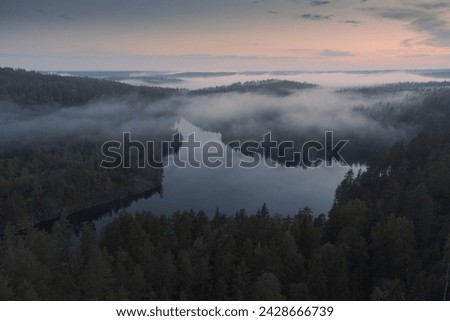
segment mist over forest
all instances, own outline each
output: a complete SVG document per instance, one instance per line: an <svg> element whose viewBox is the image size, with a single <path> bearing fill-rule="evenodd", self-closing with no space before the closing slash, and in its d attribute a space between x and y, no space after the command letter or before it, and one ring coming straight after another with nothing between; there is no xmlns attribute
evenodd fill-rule
<svg viewBox="0 0 450 321"><path fill-rule="evenodd" d="M222 133L223 142L252 140L259 141L270 131L274 140L283 141L294 141L297 150L305 142L311 140L322 141L325 131L333 131L336 140L344 139L349 141L345 151L349 163L364 163L372 151L389 147L399 140L407 142L420 132L444 132L448 129L449 114L448 105L450 98L447 82L408 83L338 88L276 79L260 81L239 82L231 85L192 90L142 86L137 87L105 80L27 73L2 69L3 84L1 94L0 141L5 142L23 143L29 140L43 140L54 137L80 137L98 142L120 139L123 132L131 132L135 137L145 141L169 140L174 133L170 128L182 118L205 130ZM206 76L193 73L191 77ZM219 77L215 73L206 77ZM25 92L17 92L24 88Z"/></svg>
<svg viewBox="0 0 450 321"><path fill-rule="evenodd" d="M122 74L107 80L93 77L49 74L0 67L0 299L15 300L81 300L207 300L358 300L434 300L442 298L445 271L450 254L450 174L449 161L450 83L445 80L445 72L416 72L414 77L433 81L388 83L397 73L386 73L387 83L333 86L311 82L311 72L301 80L303 73L246 73L206 73L136 74L132 78L146 83L125 82ZM126 213L126 206L100 231L93 230L92 220L75 219L78 214L127 203L144 195L170 193L171 184L195 191L210 173L192 174L188 181L175 180L169 168L138 168L138 157L130 168L101 168L103 142L122 139L123 132L130 132L134 140L159 142L172 140L181 121L208 133L215 133L223 145L233 141L261 141L269 131L275 141L293 141L297 151L306 140L323 141L325 131L333 131L335 140L349 140L342 153L348 163L362 166L359 172L350 170L337 182L323 178L322 184L336 184L329 208L323 212L315 212L305 204L287 215L280 215L265 204L253 212L235 203L235 211L209 211L181 208L167 216L148 207L138 213ZM275 171L266 181L245 191L243 182L251 176L240 175L234 185L225 185L225 180L210 183L225 186L218 197L232 204L232 188L242 185L239 192L250 199L260 195L258 188L290 195L294 207L303 194ZM210 86L185 88L181 85L190 79L202 83L210 80ZM155 149L150 156L160 160L170 157L167 150ZM218 80L227 77L243 79L231 84L219 84ZM177 88L164 88L170 82Z"/></svg>

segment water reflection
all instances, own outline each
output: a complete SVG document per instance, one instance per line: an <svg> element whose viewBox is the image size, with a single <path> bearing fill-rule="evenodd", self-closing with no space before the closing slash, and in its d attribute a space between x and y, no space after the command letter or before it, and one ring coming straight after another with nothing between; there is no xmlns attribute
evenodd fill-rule
<svg viewBox="0 0 450 321"><path fill-rule="evenodd" d="M132 214L141 211L150 211L155 214L170 215L179 210L203 210L212 216L217 208L222 212L232 215L239 209L244 208L249 212L255 212L265 202L272 213L278 213L282 215L295 215L303 206L309 206L316 214L325 213L330 209L334 198L334 193L337 186L351 167L334 166L303 169L299 168L287 168L280 166L271 169L262 162L258 166L251 169L242 168L236 165L246 157L238 151L232 151L234 168L227 168L223 165L217 168L194 168L188 165L185 169L173 166L173 156L169 156L168 162L169 166L165 168L163 181L164 193L158 193L131 201L127 206L119 207L104 215L89 219L94 225L97 231L102 229L114 220L120 212L125 211ZM217 141L225 148L221 138L221 134L204 131L185 120L181 120L174 126L185 137L194 132L197 140L203 143L209 141ZM182 161L187 159L186 149L182 148L178 156ZM201 160L199 150L195 158ZM353 171L357 171L362 167L353 167Z"/></svg>

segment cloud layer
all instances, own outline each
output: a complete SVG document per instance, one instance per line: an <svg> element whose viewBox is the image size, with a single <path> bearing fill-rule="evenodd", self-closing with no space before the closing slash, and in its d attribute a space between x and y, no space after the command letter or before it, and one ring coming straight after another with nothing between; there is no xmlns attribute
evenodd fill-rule
<svg viewBox="0 0 450 321"><path fill-rule="evenodd" d="M331 58L319 54L325 50L350 52L354 55L334 61L337 69L397 68L414 65L425 68L447 64L450 54L449 2L417 0L405 2L382 0L376 2L351 0L330 1L326 0L244 1L235 0L225 1L216 0L187 2L180 0L165 1L161 0L146 1L138 0L88 0L75 1L63 0L1 0L0 5L0 65L45 70L155 70L165 71L210 70L260 70L270 65L272 69L332 69ZM203 57L231 57L235 60L244 57L256 57L261 59L250 62L243 59L235 64L230 59L225 63L208 64L199 60L185 59L192 56ZM412 55L404 55L405 47L401 45L407 41ZM310 52L320 53L311 59ZM166 57L178 57L171 60Z"/></svg>

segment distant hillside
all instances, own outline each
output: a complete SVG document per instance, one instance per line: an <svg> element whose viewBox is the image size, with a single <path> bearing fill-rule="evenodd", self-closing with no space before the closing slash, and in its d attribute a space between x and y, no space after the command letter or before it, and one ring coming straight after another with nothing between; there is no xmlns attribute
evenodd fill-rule
<svg viewBox="0 0 450 321"><path fill-rule="evenodd" d="M64 76L52 74L43 74L33 71L26 71L22 69L0 68L0 100L4 100L28 107L41 105L58 106L78 106L103 98L120 97L128 95L136 95L148 99L162 99L170 97L174 94L187 92L176 89L145 86L134 86L111 80L84 77ZM213 87L190 91L189 95L203 95L236 92L241 93L251 93L286 96L297 90L316 87L317 85L284 80L271 79L262 81L239 82L226 86Z"/></svg>
<svg viewBox="0 0 450 321"><path fill-rule="evenodd" d="M422 91L427 92L438 89L443 88L450 88L450 82L446 81L438 82L402 82L398 83L367 86L354 87L339 89L338 92L341 93L355 93L370 96L383 95L392 93L396 93L406 91L413 91L417 92Z"/></svg>
<svg viewBox="0 0 450 321"><path fill-rule="evenodd" d="M65 77L57 75L43 74L32 71L27 71L20 69L4 68L0 68L0 100L7 100L23 106L50 105L69 106L78 106L103 97L115 97L127 95L138 95L150 99L159 99L168 97L177 91L176 90L156 87L138 87L107 80L79 77Z"/></svg>
<svg viewBox="0 0 450 321"><path fill-rule="evenodd" d="M237 74L234 72L184 72L182 73L177 73L168 75L168 77L187 78L200 78L217 77L232 76Z"/></svg>
<svg viewBox="0 0 450 321"><path fill-rule="evenodd" d="M230 93L231 92L244 93L251 92L260 94L264 94L282 96L286 96L291 94L297 90L312 88L317 87L317 85L308 83L291 81L286 80L272 79L267 80L259 81L249 81L243 83L239 82L226 86L222 86L207 88L196 90L191 91L191 94L197 95L208 94Z"/></svg>

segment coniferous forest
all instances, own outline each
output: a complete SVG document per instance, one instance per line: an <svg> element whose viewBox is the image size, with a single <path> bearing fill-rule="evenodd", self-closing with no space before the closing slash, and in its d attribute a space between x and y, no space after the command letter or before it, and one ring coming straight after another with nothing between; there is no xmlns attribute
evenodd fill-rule
<svg viewBox="0 0 450 321"><path fill-rule="evenodd" d="M84 136L44 136L44 140L1 140L0 161L0 299L5 300L447 300L450 296L446 291L450 261L450 143L448 127L450 89L442 83L418 86L415 90L425 90L425 103L413 105L417 119L396 107L382 104L379 108L360 108L355 111L389 126L395 119L411 128L414 123L422 123L412 137L372 151L365 161L365 170L357 172L349 170L336 190L332 207L328 213L314 213L308 206L288 215L277 215L264 203L254 214L242 209L232 213L181 210L168 216L149 211L132 214L124 212L100 233L87 224L73 237L73 227L67 217L80 210L142 192L164 184L163 169L139 168L107 170L99 166L101 141ZM272 81L235 85L228 88L212 88L189 93L183 90L135 87L104 80L49 75L2 68L0 74L0 99L6 103L0 107L27 113L50 113L61 107L77 108L106 99L126 97L139 104L169 99L179 102L185 95L196 96L241 91L244 95L255 88L265 94L283 95L315 86ZM355 90L361 95L379 95L380 88ZM40 228L35 224L54 219L49 228ZM170 136L174 131L160 129L160 139ZM154 118L173 112L166 105ZM165 151L159 150L157 157L166 156ZM2 121L2 126L17 118ZM435 113L428 117L426 111Z"/></svg>

